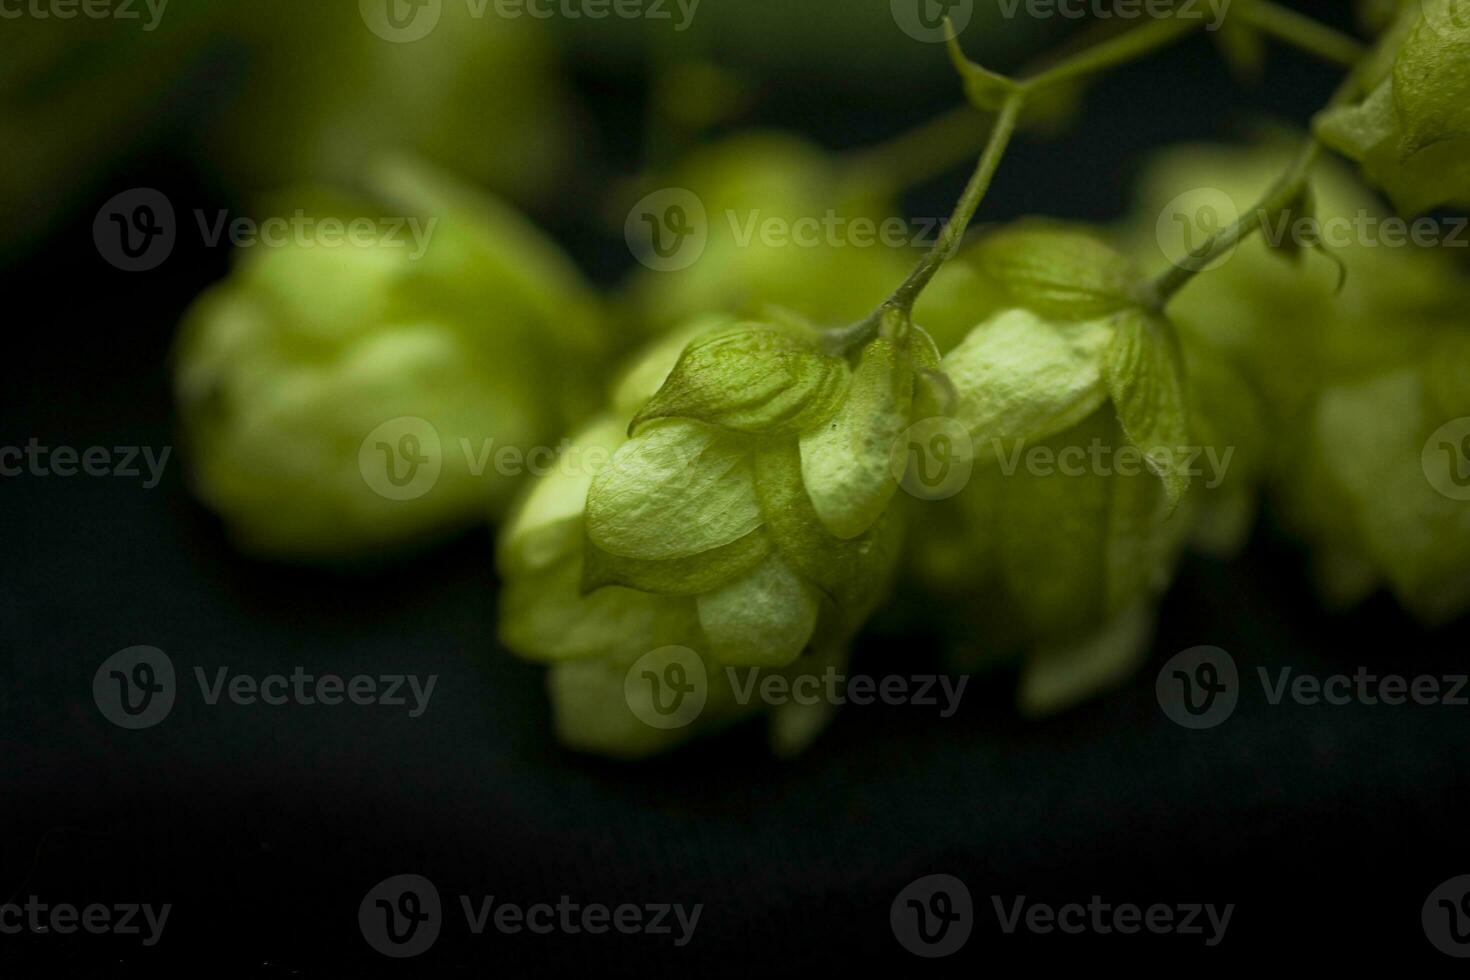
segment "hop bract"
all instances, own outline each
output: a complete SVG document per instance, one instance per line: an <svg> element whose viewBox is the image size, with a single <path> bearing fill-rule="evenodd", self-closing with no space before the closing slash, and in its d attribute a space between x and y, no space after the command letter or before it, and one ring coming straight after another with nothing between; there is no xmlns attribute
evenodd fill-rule
<svg viewBox="0 0 1470 980"><path fill-rule="evenodd" d="M1416 0L1405 5L1399 21L1383 41L1368 78L1371 88L1359 105L1331 110L1320 116L1316 129L1323 141L1360 163L1367 178L1384 189L1401 212L1412 216L1443 205L1470 205L1470 0Z"/></svg>
<svg viewBox="0 0 1470 980"><path fill-rule="evenodd" d="M334 559L369 555L484 519L503 508L533 449L549 444L586 389L582 374L600 346L594 299L559 253L513 212L420 168L397 166L383 170L380 199L369 204L337 194L307 191L283 196L274 213L310 218L280 243L240 250L236 270L189 311L175 353L175 385L198 495L224 518L235 540L248 551L285 558ZM362 228L369 238L313 239L320 218Z"/></svg>
<svg viewBox="0 0 1470 980"><path fill-rule="evenodd" d="M846 662L848 641L887 592L900 545L901 521L893 499L892 449L916 413L916 378L938 360L923 334L875 338L850 355L828 349L822 334L800 324L705 321L665 342L636 364L615 391L612 410L574 440L560 470L532 487L502 537L498 559L506 582L501 638L516 653L553 664L550 684L560 739L578 749L618 756L646 755L765 706L741 680L770 673L813 678ZM831 705L791 702L772 712L772 739L778 752L796 751L821 729ZM680 656L678 676L698 676L699 710L675 725L654 714L657 685Z"/></svg>

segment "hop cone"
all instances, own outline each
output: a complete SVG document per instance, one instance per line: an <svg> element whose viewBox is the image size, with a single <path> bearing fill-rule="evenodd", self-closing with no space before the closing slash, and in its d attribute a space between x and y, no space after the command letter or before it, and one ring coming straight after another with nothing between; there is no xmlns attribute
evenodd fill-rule
<svg viewBox="0 0 1470 980"><path fill-rule="evenodd" d="M724 323L677 334L634 366L615 392L612 410L575 438L558 469L532 487L500 541L499 560L505 583L501 638L517 654L552 664L550 684L558 734L571 747L614 756L642 756L770 705L748 687L752 676L816 680L845 664L850 637L887 592L901 541L891 449L926 400L915 379L938 362L926 336L876 337L849 356L827 350L822 335L800 324ZM797 752L824 724L832 705L812 698L773 706L771 740L779 752ZM670 697L681 688L699 705L692 710Z"/></svg>

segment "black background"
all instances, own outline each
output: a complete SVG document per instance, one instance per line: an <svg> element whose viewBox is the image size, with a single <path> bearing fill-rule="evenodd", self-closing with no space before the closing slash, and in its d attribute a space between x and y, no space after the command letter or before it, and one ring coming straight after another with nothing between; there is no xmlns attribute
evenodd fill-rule
<svg viewBox="0 0 1470 980"><path fill-rule="evenodd" d="M1426 634L1382 596L1344 617L1319 612L1299 553L1265 520L1245 558L1229 565L1191 558L1165 603L1151 661L1122 691L1045 723L1022 722L1010 705L1011 678L974 682L953 719L916 707L849 707L809 753L790 763L772 761L752 725L648 763L623 766L570 755L553 744L540 670L498 649L490 532L474 532L431 554L378 574L326 574L252 562L232 552L214 518L191 500L176 456L155 490L127 478L0 478L0 521L6 546L0 608L0 903L36 894L53 903L172 902L163 941L151 950L126 937L0 936L0 976L132 976L181 967L196 975L556 975L578 968L604 976L812 974L867 966L915 975L1109 964L1358 966L1382 954L1413 973L1455 965L1425 941L1419 908L1436 884L1470 870L1463 806L1470 779L1464 707L1269 705L1254 683L1221 728L1186 732L1158 710L1153 679L1169 655L1200 643L1224 647L1252 677L1256 668L1441 675L1463 669L1463 623ZM4 445L174 446L166 353L177 317L202 287L226 273L228 254L185 239L161 270L131 276L108 267L91 243L91 215L114 192L138 185L161 188L180 210L234 206L166 139L139 156L3 276L10 368L0 411ZM1151 149L1183 139L1239 135L1263 113L1301 123L1332 89L1334 75L1278 48L1263 90L1235 87L1203 38L1099 83L1084 118L1057 140L1023 137L1005 163L984 212L990 220L1037 212L1104 221L1124 212L1136 170ZM422 719L391 708L204 706L191 673L226 666L252 673L436 673L439 685ZM676 949L666 937L469 935L457 908L461 893L512 902L704 903L694 942ZM1206 949L1202 937L1003 935L989 896L1084 903L1096 894L1111 902L1236 904L1224 944ZM836 83L767 90L756 116L842 148L895 132L957 101L958 86L859 101ZM370 950L357 929L357 903L378 880L403 872L431 878L449 908L442 938L423 958L394 964ZM136 643L162 647L186 679L171 717L152 730L125 732L104 721L91 700L92 674L110 653ZM964 949L946 961L921 961L899 948L888 925L889 903L910 880L935 872L960 876L977 900L977 929ZM635 162L641 77L595 71L580 78L595 124L587 148L615 172ZM922 617L881 619L858 652L857 672L937 670ZM591 274L610 286L632 261L591 209L540 215ZM909 200L916 214L941 214L961 186L959 173Z"/></svg>

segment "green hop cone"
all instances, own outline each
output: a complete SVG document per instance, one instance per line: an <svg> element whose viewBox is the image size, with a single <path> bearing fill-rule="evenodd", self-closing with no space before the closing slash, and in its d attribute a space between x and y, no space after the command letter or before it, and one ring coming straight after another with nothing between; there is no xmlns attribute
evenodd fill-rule
<svg viewBox="0 0 1470 980"><path fill-rule="evenodd" d="M1463 314L1470 290L1442 249L1386 245L1378 230L1386 218L1369 194L1339 168L1322 166L1315 179L1317 217L1329 233L1328 249L1347 274L1339 291L1339 269L1309 255L1290 263L1265 235L1243 242L1223 265L1197 277L1172 303L1172 313L1186 339L1220 351L1250 379L1260 398L1257 423L1244 416L1230 424L1227 408L1242 402L1205 391L1217 418L1236 427L1239 450L1229 476L1261 474L1279 520L1307 544L1319 590L1330 605L1345 608L1386 585L1406 608L1427 622L1442 622L1469 608L1470 540L1463 523L1465 504L1457 500L1454 422L1470 413L1463 399L1470 356ZM1289 149L1204 147L1179 148L1161 156L1149 170L1135 235L1141 247L1155 238L1157 218L1182 188L1214 188L1244 210L1288 163ZM1191 369L1191 387L1231 390Z"/></svg>
<svg viewBox="0 0 1470 980"><path fill-rule="evenodd" d="M311 233L241 250L233 274L197 301L185 320L174 352L175 388L198 495L224 518L237 544L255 554L297 560L345 560L405 547L500 514L529 455L585 409L586 382L575 365L594 363L600 344L596 300L561 254L524 220L503 206L418 167L393 166L382 169L378 202L366 203L338 194L309 190L284 196L272 213L368 224L371 238L316 240Z"/></svg>
<svg viewBox="0 0 1470 980"><path fill-rule="evenodd" d="M948 286L937 289L916 311L921 322L945 322L945 333L968 312L980 321L945 356L941 366L956 391L953 419L965 431L974 468L966 485L916 528L910 555L918 581L968 614L954 660L969 669L1020 660L1020 706L1033 715L1059 710L1117 682L1137 666L1148 647L1157 600L1170 581L1181 549L1197 523L1206 489L1211 470L1200 461L1196 411L1210 402L1189 379L1192 360L1214 366L1212 352L1184 345L1172 324L1143 305L1143 279L1131 263L1088 231L1028 222L993 233L958 258ZM1238 422L1217 417L1211 435L1233 434ZM1211 447L1221 459L1230 447ZM1215 384L1228 389L1234 374Z"/></svg>
<svg viewBox="0 0 1470 980"><path fill-rule="evenodd" d="M1470 0L1418 0L1405 6L1399 21L1382 42L1369 71L1367 96L1358 104L1329 110L1318 119L1315 130L1323 141L1360 164L1367 179L1385 190L1401 213L1412 216L1445 205L1470 206Z"/></svg>
<svg viewBox="0 0 1470 980"><path fill-rule="evenodd" d="M804 325L703 320L654 347L615 387L613 409L576 437L557 471L531 486L499 542L499 564L505 582L500 635L511 651L552 665L550 685L558 737L572 748L621 758L648 755L760 710L766 702L748 685L773 677L812 684L845 665L849 641L889 589L903 534L892 458L894 445L928 401L918 375L937 366L937 355L922 332L873 338L850 356L834 351L823 335ZM770 714L772 745L782 755L798 751L825 726L831 702L809 698L783 701ZM698 709L670 693L689 689Z"/></svg>

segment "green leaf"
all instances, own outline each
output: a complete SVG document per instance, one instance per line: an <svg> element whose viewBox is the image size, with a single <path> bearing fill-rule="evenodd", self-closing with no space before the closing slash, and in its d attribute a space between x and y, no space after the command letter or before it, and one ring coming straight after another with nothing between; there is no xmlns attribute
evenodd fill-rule
<svg viewBox="0 0 1470 980"><path fill-rule="evenodd" d="M1108 320L1057 324L1025 309L1013 309L998 314L972 331L943 361L943 368L959 395L954 415L975 438L977 458L989 455L999 443L1041 441L1078 423L1096 410L1108 397L1102 375L1102 359L1114 332Z"/></svg>
<svg viewBox="0 0 1470 980"><path fill-rule="evenodd" d="M797 572L831 598L845 614L865 615L887 594L902 538L902 520L896 507L886 508L877 523L857 538L841 539L829 533L819 518L803 484L800 451L796 439L788 437L763 442L755 454L756 485L766 526L782 555Z"/></svg>
<svg viewBox="0 0 1470 980"><path fill-rule="evenodd" d="M617 556L602 550L589 540L584 543L585 554L582 590L589 593L607 586L621 586L655 594L678 596L694 596L719 587L760 564L771 551L771 541L764 531L758 529L731 543L684 558L653 561Z"/></svg>
<svg viewBox="0 0 1470 980"><path fill-rule="evenodd" d="M747 324L690 343L662 388L632 422L633 431L653 419L682 417L749 433L797 431L830 415L844 394L849 374L845 360L819 352L812 340L768 325Z"/></svg>
<svg viewBox="0 0 1470 980"><path fill-rule="evenodd" d="M538 570L573 552L583 536L582 524L587 495L596 472L625 440L624 427L613 416L603 416L575 436L549 472L540 477L523 497L500 535L498 546L498 563L502 576Z"/></svg>
<svg viewBox="0 0 1470 980"><path fill-rule="evenodd" d="M623 445L595 477L587 498L587 535L599 548L614 555L656 561L690 557L734 542L761 526L761 509L754 491L747 439L701 423L679 420L659 420Z"/></svg>
<svg viewBox="0 0 1470 980"><path fill-rule="evenodd" d="M847 397L835 414L819 428L800 434L802 476L813 507L826 528L840 538L854 538L872 526L898 488L889 464L895 444L909 425L914 376L890 342L879 337L864 348Z"/></svg>
<svg viewBox="0 0 1470 980"><path fill-rule="evenodd" d="M1190 443L1184 390L1182 357L1171 325L1165 320L1136 310L1119 316L1114 322L1115 332L1104 359L1104 379L1127 439L1144 454L1150 469L1162 479L1171 508L1177 506L1191 482L1181 453Z"/></svg>
<svg viewBox="0 0 1470 980"><path fill-rule="evenodd" d="M817 592L800 579L779 555L772 555L742 577L700 596L697 601L699 621L710 641L713 656L723 664L776 667L785 666L802 654L815 629L819 608Z"/></svg>
<svg viewBox="0 0 1470 980"><path fill-rule="evenodd" d="M989 235L976 246L976 258L982 270L1002 284L1018 304L1046 317L1081 320L1098 318L1135 304L1140 275L1129 260L1093 236L1082 231L1033 223L1024 223Z"/></svg>

